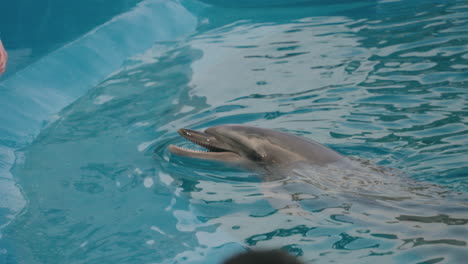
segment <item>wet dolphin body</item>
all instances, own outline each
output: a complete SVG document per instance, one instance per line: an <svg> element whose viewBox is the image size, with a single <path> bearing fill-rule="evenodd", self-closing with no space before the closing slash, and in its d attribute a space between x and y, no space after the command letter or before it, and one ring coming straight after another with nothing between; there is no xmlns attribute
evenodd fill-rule
<svg viewBox="0 0 468 264"><path fill-rule="evenodd" d="M349 223L355 227L371 226L378 230L396 230L409 234L422 234L433 241L444 241L448 245L464 245L467 239L459 231L467 222L468 205L465 195L450 189L445 189L433 184L415 182L397 172L381 170L371 164L343 156L319 143L289 134L272 130L240 125L225 125L208 128L204 133L180 128L179 133L185 138L207 149L207 152L194 151L171 145L169 148L172 153L192 158L221 161L246 166L252 168L267 168L267 173L258 175L265 181L258 185L261 197L256 189L251 192L239 192L238 184L230 188L232 181L211 183L200 181L198 190L193 192L194 196L203 201L224 201L233 199L233 203L266 199L274 209L282 214L272 213L261 217L260 224L267 220L294 226L315 224L322 225ZM230 226L230 221L222 216L213 218L219 226ZM255 222L258 217L254 217L249 213L246 219L235 215L236 223L241 219L250 224ZM238 236L243 240L258 234L257 228L247 235L245 229ZM453 240L445 238L448 233L456 235ZM288 179L276 181L277 177L287 175ZM274 173L277 168L287 168L279 173ZM298 216L291 218L284 218L284 214ZM297 166L299 163L307 163L304 167ZM229 228L230 232L236 233L234 229ZM449 230L444 233L439 230Z"/></svg>
<svg viewBox="0 0 468 264"><path fill-rule="evenodd" d="M269 167L275 169L289 167L298 163L303 163L313 165L339 164L341 163L346 164L348 159L331 149L311 140L275 130L243 125L221 125L208 128L203 132L183 128L178 131L180 135L192 142L202 147L207 149L207 151L202 151L192 150L172 145L169 146L169 150L174 154L187 157L208 160L219 161L251 169L258 169L270 171Z"/></svg>

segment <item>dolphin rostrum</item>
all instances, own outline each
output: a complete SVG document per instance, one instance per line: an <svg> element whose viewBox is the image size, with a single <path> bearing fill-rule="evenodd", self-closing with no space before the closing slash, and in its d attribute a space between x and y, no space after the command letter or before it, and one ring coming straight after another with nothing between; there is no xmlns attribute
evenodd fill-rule
<svg viewBox="0 0 468 264"><path fill-rule="evenodd" d="M169 150L174 154L181 156L206 160L220 161L223 162L249 168L260 167L264 169L269 166L280 167L288 167L294 164L301 163L313 165L324 165L332 163L346 163L348 159L331 149L311 140L275 130L243 125L221 125L208 128L203 132L183 128L178 130L179 134L188 140L208 150L206 151L191 150L173 145L169 145Z"/></svg>

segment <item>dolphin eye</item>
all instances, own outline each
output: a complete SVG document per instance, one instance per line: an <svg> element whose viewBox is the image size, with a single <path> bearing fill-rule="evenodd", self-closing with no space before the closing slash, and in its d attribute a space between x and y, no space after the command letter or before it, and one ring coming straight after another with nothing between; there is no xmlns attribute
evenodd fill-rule
<svg viewBox="0 0 468 264"><path fill-rule="evenodd" d="M249 159L250 159L257 162L264 160L264 159L266 156L267 155L263 155L255 151L253 151L248 154Z"/></svg>

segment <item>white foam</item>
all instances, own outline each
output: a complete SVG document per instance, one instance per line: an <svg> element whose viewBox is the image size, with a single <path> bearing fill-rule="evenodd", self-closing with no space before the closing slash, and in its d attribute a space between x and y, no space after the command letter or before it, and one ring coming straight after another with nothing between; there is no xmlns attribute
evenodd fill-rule
<svg viewBox="0 0 468 264"><path fill-rule="evenodd" d="M162 230L155 226L151 226L150 229L154 231L158 232L164 235L166 235L166 233L162 231Z"/></svg>
<svg viewBox="0 0 468 264"><path fill-rule="evenodd" d="M151 177L147 177L143 180L145 181L143 182L145 187L148 188L152 187L154 183L153 179Z"/></svg>
<svg viewBox="0 0 468 264"><path fill-rule="evenodd" d="M149 124L149 122L138 122L134 124L136 125L134 126L141 127L148 126Z"/></svg>
<svg viewBox="0 0 468 264"><path fill-rule="evenodd" d="M159 83L155 82L148 82L144 84L144 87L148 87L157 85Z"/></svg>
<svg viewBox="0 0 468 264"><path fill-rule="evenodd" d="M167 185L169 185L174 181L172 177L169 175L165 173L161 172L159 172L159 177L162 183L163 183Z"/></svg>
<svg viewBox="0 0 468 264"><path fill-rule="evenodd" d="M94 104L99 105L103 104L113 99L114 97L115 96L105 95L101 95L97 97L96 98L94 102Z"/></svg>
<svg viewBox="0 0 468 264"><path fill-rule="evenodd" d="M142 144L139 144L137 148L139 152L143 152L144 151L155 142L158 140L156 139L151 141L140 143Z"/></svg>

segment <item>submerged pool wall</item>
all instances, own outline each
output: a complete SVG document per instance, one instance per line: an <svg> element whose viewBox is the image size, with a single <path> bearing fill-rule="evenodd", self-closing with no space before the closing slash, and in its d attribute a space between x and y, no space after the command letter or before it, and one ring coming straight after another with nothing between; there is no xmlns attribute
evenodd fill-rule
<svg viewBox="0 0 468 264"><path fill-rule="evenodd" d="M0 18L2 39L10 55L6 74L0 78L0 155L0 226L2 230L27 203L10 172L15 160L22 158L15 155L15 151L31 142L49 122L54 121L54 115L125 64L131 65L131 57L143 52L159 42L172 42L185 38L195 31L198 19L177 1L163 1L155 0L141 1L130 0L126 1L107 1L99 8L90 1L79 1L80 5L64 7L62 1L25 3L25 1L10 2L1 12ZM0 263L14 263L14 248L2 239L0 230L0 250L6 254L0 254ZM11 10L21 11L19 15ZM43 10L43 12L34 12L34 10ZM125 12L114 17L118 12ZM89 10L88 14L83 10ZM106 22L101 25L96 24Z"/></svg>

